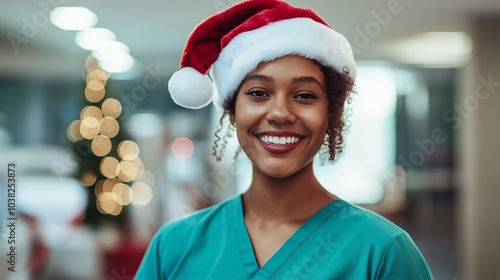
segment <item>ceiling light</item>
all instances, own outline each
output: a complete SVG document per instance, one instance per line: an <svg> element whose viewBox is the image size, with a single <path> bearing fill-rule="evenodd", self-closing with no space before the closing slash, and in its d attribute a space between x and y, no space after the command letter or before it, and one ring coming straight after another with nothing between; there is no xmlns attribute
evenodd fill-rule
<svg viewBox="0 0 500 280"><path fill-rule="evenodd" d="M50 14L50 21L56 26L64 30L82 30L94 27L97 23L98 19L97 15L88 9L84 7L56 7Z"/></svg>
<svg viewBox="0 0 500 280"><path fill-rule="evenodd" d="M116 38L115 34L109 30L105 28L93 28L78 32L75 36L75 41L77 45L84 49L89 50L93 50L98 49L110 41L114 41Z"/></svg>
<svg viewBox="0 0 500 280"><path fill-rule="evenodd" d="M469 36L463 32L429 32L415 35L398 41L391 46L390 51L397 61L405 63L433 66L446 66L451 67L456 66L460 66L466 63L472 50L472 42Z"/></svg>
<svg viewBox="0 0 500 280"><path fill-rule="evenodd" d="M113 56L113 60L99 60L98 63L101 68L106 71L110 73L120 73L127 72L133 69L134 65L135 65L135 61L133 57L126 53L121 52L119 53L118 53Z"/></svg>
<svg viewBox="0 0 500 280"><path fill-rule="evenodd" d="M133 57L129 55L129 47L123 43L118 41L109 41L101 44L100 47L92 51L93 56L98 59L98 63L101 68L106 71L112 73L120 73L127 72L133 69L135 62Z"/></svg>
<svg viewBox="0 0 500 280"><path fill-rule="evenodd" d="M116 61L122 59L124 53L127 54L129 53L129 47L124 44L124 43L117 41L109 41L107 42L103 42L99 48L92 51L92 55L100 61Z"/></svg>

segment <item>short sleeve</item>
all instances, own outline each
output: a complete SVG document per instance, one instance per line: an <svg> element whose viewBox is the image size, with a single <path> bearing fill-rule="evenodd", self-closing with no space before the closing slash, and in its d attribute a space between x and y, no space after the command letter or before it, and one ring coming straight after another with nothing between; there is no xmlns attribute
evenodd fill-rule
<svg viewBox="0 0 500 280"><path fill-rule="evenodd" d="M392 239L386 248L383 257L379 266L376 279L381 280L397 279L414 280L432 280L433 278L432 274L425 260L413 241L407 233L403 232Z"/></svg>
<svg viewBox="0 0 500 280"><path fill-rule="evenodd" d="M158 280L162 279L161 274L160 266L161 268L160 251L160 234L156 234L150 243L146 252L143 258L136 274L133 280Z"/></svg>

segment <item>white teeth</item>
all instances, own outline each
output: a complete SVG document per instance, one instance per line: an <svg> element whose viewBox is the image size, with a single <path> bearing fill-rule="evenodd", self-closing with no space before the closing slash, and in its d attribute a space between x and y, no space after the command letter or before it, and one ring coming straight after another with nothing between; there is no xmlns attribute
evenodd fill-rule
<svg viewBox="0 0 500 280"><path fill-rule="evenodd" d="M258 138L263 142L269 144L280 145L284 145L297 143L301 139L298 137L285 137L269 136L265 135Z"/></svg>

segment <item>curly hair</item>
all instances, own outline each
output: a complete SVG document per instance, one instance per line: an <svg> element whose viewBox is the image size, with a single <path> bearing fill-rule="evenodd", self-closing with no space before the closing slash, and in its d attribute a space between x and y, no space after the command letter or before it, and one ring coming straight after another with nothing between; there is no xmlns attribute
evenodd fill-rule
<svg viewBox="0 0 500 280"><path fill-rule="evenodd" d="M349 69L345 66L342 73L331 67L322 65L317 62L325 76L326 85L328 100L328 104L329 120L327 132L323 146L319 154L324 154L328 153L328 161L333 162L336 156L342 152L345 132L348 130L347 119L350 113L345 110L346 101L350 105L355 90L354 79L349 74ZM234 112L235 108L237 94L234 95L223 103L224 112L219 120L219 124L215 132L215 137L212 156L213 154L218 162L220 161L227 143L227 138L232 136L231 129L228 129L226 134L221 137L220 133L223 128L223 121L225 117ZM219 153L218 151L220 140L222 142ZM234 158L236 158L240 150L239 149Z"/></svg>

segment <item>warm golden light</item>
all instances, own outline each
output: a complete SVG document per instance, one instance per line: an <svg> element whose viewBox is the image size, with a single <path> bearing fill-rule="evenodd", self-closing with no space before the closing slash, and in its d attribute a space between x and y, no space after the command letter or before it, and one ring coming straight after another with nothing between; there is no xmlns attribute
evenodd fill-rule
<svg viewBox="0 0 500 280"><path fill-rule="evenodd" d="M114 200L115 195L111 193L103 192L105 193L100 194L97 200L98 210L102 213L106 214L117 215L121 212L123 207L117 203L116 204L115 198Z"/></svg>
<svg viewBox="0 0 500 280"><path fill-rule="evenodd" d="M90 72L97 67L98 67L97 63L98 63L96 58L94 56L90 55L89 55L86 60L85 63L85 68L87 72Z"/></svg>
<svg viewBox="0 0 500 280"><path fill-rule="evenodd" d="M81 120L83 120L88 117L90 117L94 118L99 121L103 118L102 113L102 112L99 107L93 106L85 106L82 110L80 116Z"/></svg>
<svg viewBox="0 0 500 280"><path fill-rule="evenodd" d="M103 210L101 206L101 201L97 199L96 200L96 207L101 214L109 214Z"/></svg>
<svg viewBox="0 0 500 280"><path fill-rule="evenodd" d="M112 178L116 177L119 173L120 172L118 160L112 157L105 157L101 162L100 168L101 172L105 177Z"/></svg>
<svg viewBox="0 0 500 280"><path fill-rule="evenodd" d="M103 89L104 89L104 85L100 82L96 80L92 80L87 83L87 88L92 91L99 91Z"/></svg>
<svg viewBox="0 0 500 280"><path fill-rule="evenodd" d="M126 140L121 142L118 146L118 153L120 157L124 160L128 160L129 161L133 160L137 158L139 154L139 149L138 145L134 142L130 140Z"/></svg>
<svg viewBox="0 0 500 280"><path fill-rule="evenodd" d="M88 101L94 103L101 101L104 97L105 93L104 85L100 82L96 80L93 80L88 83L86 88L85 91L85 96Z"/></svg>
<svg viewBox="0 0 500 280"><path fill-rule="evenodd" d="M94 138L98 135L99 131L99 121L96 119L92 117L86 117L82 122L80 126L80 132L83 137L90 140Z"/></svg>
<svg viewBox="0 0 500 280"><path fill-rule="evenodd" d="M101 135L97 135L92 141L91 147L94 154L98 156L102 157L106 155L111 151L112 145L111 141L108 137Z"/></svg>
<svg viewBox="0 0 500 280"><path fill-rule="evenodd" d="M114 210L110 213L108 213L114 216L116 216L120 214L123 209L123 206L119 204L116 203L116 200L115 202L115 206Z"/></svg>
<svg viewBox="0 0 500 280"><path fill-rule="evenodd" d="M122 161L120 164L120 170L126 175L130 177L136 177L138 170L139 172L139 167L134 162L130 161Z"/></svg>
<svg viewBox="0 0 500 280"><path fill-rule="evenodd" d="M132 204L137 207L141 207L145 206L151 201L152 197L152 192L150 186L143 182L135 182L131 188L132 192Z"/></svg>
<svg viewBox="0 0 500 280"><path fill-rule="evenodd" d="M105 181L104 180L100 180L95 184L94 191L96 198L99 197L100 194L103 193L103 186Z"/></svg>
<svg viewBox="0 0 500 280"><path fill-rule="evenodd" d="M125 206L131 203L132 199L132 193L131 189L128 185L121 183L115 185L112 191L113 192L115 201L119 204Z"/></svg>
<svg viewBox="0 0 500 280"><path fill-rule="evenodd" d="M124 181L128 182L133 180L136 178L139 171L139 167L135 162L129 161L121 161L120 164L120 173L127 179ZM119 178L121 178L120 175Z"/></svg>
<svg viewBox="0 0 500 280"><path fill-rule="evenodd" d="M105 86L107 82L108 78L108 74L104 71L102 69L96 68L98 69L93 69L87 76L87 83L93 80L97 80L98 81Z"/></svg>
<svg viewBox="0 0 500 280"><path fill-rule="evenodd" d="M108 193L104 192L99 195L97 199L100 205L100 207L103 211L106 215L107 214L113 211L116 203L114 202L113 195L110 193Z"/></svg>
<svg viewBox="0 0 500 280"><path fill-rule="evenodd" d="M80 132L81 120L75 120L68 126L67 133L68 138L73 142L77 142L83 139L84 139Z"/></svg>
<svg viewBox="0 0 500 280"><path fill-rule="evenodd" d="M116 119L122 112L122 108L121 103L117 100L113 98L107 98L103 103L101 107L102 107L102 111L104 115L104 116L108 116Z"/></svg>
<svg viewBox="0 0 500 280"><path fill-rule="evenodd" d="M132 161L137 166L138 170L134 179L135 180L140 177L142 177L143 173L145 169L144 170L144 165L140 157L138 157Z"/></svg>
<svg viewBox="0 0 500 280"><path fill-rule="evenodd" d="M80 180L81 184L88 187L91 186L95 183L97 178L96 174L92 171L90 170L84 171L80 178Z"/></svg>
<svg viewBox="0 0 500 280"><path fill-rule="evenodd" d="M130 176L128 176L124 173L123 172L121 169L118 175L117 174L118 179L119 179L123 182L132 182L134 179L134 177Z"/></svg>
<svg viewBox="0 0 500 280"><path fill-rule="evenodd" d="M100 130L101 134L107 136L108 138L112 138L116 136L118 133L120 128L119 124L117 120L111 117L105 117L101 120L100 125Z"/></svg>
<svg viewBox="0 0 500 280"><path fill-rule="evenodd" d="M120 184L122 183L119 179L115 178L109 178L105 180L103 184L103 192L112 192L114 187L116 184Z"/></svg>

